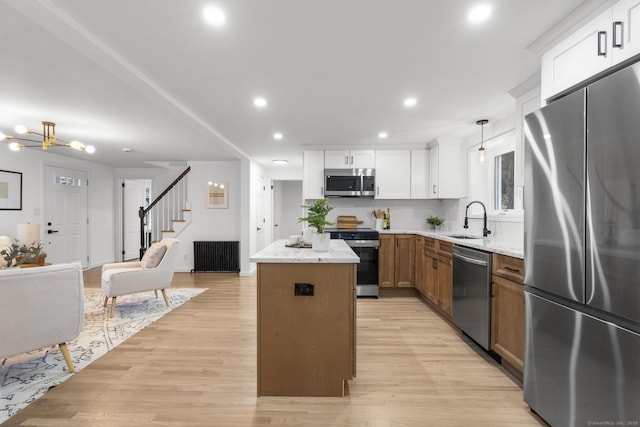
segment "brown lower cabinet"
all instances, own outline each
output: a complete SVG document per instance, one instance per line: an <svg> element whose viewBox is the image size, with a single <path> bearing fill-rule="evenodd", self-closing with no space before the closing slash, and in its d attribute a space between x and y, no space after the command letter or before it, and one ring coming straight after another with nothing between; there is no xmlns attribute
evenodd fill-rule
<svg viewBox="0 0 640 427"><path fill-rule="evenodd" d="M524 365L525 325L524 291L523 284L524 267L523 260L498 254L493 254L493 269L492 284L491 349L502 357L515 372L518 376L522 376Z"/></svg>
<svg viewBox="0 0 640 427"><path fill-rule="evenodd" d="M416 244L416 247L422 247L422 253L416 253L416 257L422 258L420 262L416 261L416 267L421 269L420 273L416 270L416 289L428 300L441 309L444 314L450 317L452 313L452 255L451 250L452 246L450 243L427 237L422 237L422 242Z"/></svg>
<svg viewBox="0 0 640 427"><path fill-rule="evenodd" d="M379 255L379 286L384 287L414 287L415 239L416 235L410 234L380 234L379 238L380 242Z"/></svg>

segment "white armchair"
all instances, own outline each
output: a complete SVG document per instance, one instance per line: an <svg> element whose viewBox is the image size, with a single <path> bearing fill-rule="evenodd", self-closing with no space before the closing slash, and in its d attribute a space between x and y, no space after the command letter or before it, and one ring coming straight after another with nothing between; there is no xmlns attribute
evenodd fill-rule
<svg viewBox="0 0 640 427"><path fill-rule="evenodd" d="M82 329L84 318L84 284L81 263L70 263L34 268L12 268L0 270L0 358L12 356L52 345L58 344L70 371L74 372L74 366L67 348L66 343L77 337Z"/></svg>
<svg viewBox="0 0 640 427"><path fill-rule="evenodd" d="M117 296L154 290L157 297L157 290L161 290L166 305L170 306L165 290L170 287L174 272L179 240L171 238L165 238L151 246L140 261L105 264L102 268L102 289L105 294L104 307L107 306L109 298L111 298L110 317L114 315Z"/></svg>

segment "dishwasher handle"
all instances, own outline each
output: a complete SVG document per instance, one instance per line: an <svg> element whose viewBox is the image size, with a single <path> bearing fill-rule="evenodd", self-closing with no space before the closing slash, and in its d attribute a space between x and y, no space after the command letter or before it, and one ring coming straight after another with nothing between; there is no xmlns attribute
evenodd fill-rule
<svg viewBox="0 0 640 427"><path fill-rule="evenodd" d="M468 257L454 252L453 257L469 263L481 266L486 266L488 265L487 261L480 260Z"/></svg>

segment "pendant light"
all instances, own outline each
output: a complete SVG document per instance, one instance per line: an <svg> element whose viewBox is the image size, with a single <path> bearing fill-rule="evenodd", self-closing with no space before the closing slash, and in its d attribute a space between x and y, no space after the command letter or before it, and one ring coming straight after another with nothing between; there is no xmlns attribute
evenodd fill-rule
<svg viewBox="0 0 640 427"><path fill-rule="evenodd" d="M484 164L485 158L485 153L486 151L483 145L484 139L483 128L484 130L484 125L490 122L486 119L481 119L476 122L477 125L481 125L481 145L479 149L478 148L479 156L479 161Z"/></svg>

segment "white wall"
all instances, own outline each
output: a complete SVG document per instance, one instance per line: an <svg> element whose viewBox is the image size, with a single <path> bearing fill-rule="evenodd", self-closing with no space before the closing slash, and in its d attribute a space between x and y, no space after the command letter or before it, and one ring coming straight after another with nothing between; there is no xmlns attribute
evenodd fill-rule
<svg viewBox="0 0 640 427"><path fill-rule="evenodd" d="M189 163L191 170L187 176L188 182L188 200L191 206L191 222L177 238L180 242L179 253L175 271L188 272L193 268L193 242L202 240L207 241L241 241L241 217L240 213L242 192L241 177L241 165L239 161L206 162L194 161ZM206 190L208 181L228 181L228 209L206 209ZM162 191L163 187L155 191Z"/></svg>
<svg viewBox="0 0 640 427"><path fill-rule="evenodd" d="M50 165L79 170L87 171L89 180L88 195L88 212L90 221L88 231L90 267L114 260L114 245L113 241L114 229L114 168L93 162L64 156L65 149L58 149L45 152L38 150L24 150L17 152L10 151L7 144L0 144L0 169L23 173L23 209L19 211L12 211L0 210L0 235L6 235L15 238L16 224L29 222L41 224L42 239L46 229L43 224L44 188L43 170L45 165Z"/></svg>

